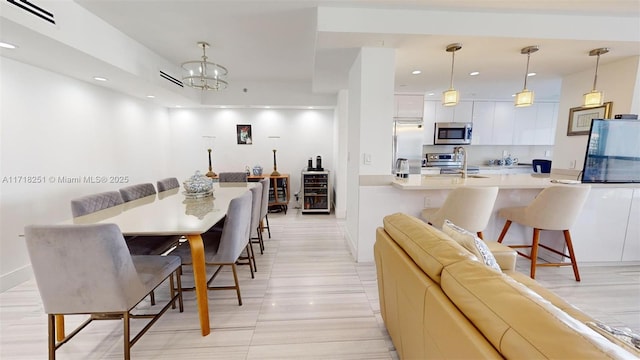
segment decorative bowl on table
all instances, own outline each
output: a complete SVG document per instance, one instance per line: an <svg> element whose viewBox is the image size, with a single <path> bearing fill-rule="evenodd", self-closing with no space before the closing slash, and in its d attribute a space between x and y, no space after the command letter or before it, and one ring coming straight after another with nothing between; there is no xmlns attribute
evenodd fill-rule
<svg viewBox="0 0 640 360"><path fill-rule="evenodd" d="M197 198L211 196L213 192L213 180L203 175L202 175L200 171L196 171L195 174L183 182L183 186L185 190L184 194L189 198Z"/></svg>
<svg viewBox="0 0 640 360"><path fill-rule="evenodd" d="M259 165L255 165L252 170L254 176L261 176L263 172L263 168Z"/></svg>

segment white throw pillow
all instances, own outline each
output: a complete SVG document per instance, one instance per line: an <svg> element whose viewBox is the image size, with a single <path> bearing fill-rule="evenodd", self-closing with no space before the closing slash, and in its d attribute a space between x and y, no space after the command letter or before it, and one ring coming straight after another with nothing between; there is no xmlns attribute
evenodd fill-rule
<svg viewBox="0 0 640 360"><path fill-rule="evenodd" d="M450 220L445 220L442 229L444 232L469 251L485 264L491 268L499 272L502 272L495 258L488 248L485 242L474 234L454 224Z"/></svg>

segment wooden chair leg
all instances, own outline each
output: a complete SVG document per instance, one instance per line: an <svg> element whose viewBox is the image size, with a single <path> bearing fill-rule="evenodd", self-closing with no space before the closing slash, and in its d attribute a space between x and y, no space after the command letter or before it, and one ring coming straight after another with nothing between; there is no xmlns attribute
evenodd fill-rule
<svg viewBox="0 0 640 360"><path fill-rule="evenodd" d="M230 265L232 266L232 270L235 283L235 287L237 294L239 306L242 306L242 300L240 290L239 283L237 275L237 269L235 264L233 263Z"/></svg>
<svg viewBox="0 0 640 360"><path fill-rule="evenodd" d="M569 252L569 256L572 263L574 274L576 281L580 281L580 277L573 247L572 242L572 241L569 230L563 230L565 241Z"/></svg>
<svg viewBox="0 0 640 360"><path fill-rule="evenodd" d="M502 243L503 240L506 234L509 229L512 222L511 220L506 220L505 224L501 233L497 241L498 243Z"/></svg>
<svg viewBox="0 0 640 360"><path fill-rule="evenodd" d="M130 360L130 348L131 350L130 341L130 321L129 314L130 313L127 312L123 313L124 335L124 359L126 360Z"/></svg>
<svg viewBox="0 0 640 360"><path fill-rule="evenodd" d="M477 235L480 239L484 240L482 231L478 231L477 234Z"/></svg>
<svg viewBox="0 0 640 360"><path fill-rule="evenodd" d="M530 278L535 279L536 266L537 262L538 245L539 241L540 229L534 227L533 232L533 237L531 251L530 255L531 259Z"/></svg>
<svg viewBox="0 0 640 360"><path fill-rule="evenodd" d="M248 244L246 248L248 258L248 262L251 274L251 278L253 279L254 277L254 273L253 264L251 260L251 256L249 244Z"/></svg>
<svg viewBox="0 0 640 360"><path fill-rule="evenodd" d="M56 340L55 320L56 316L51 314L48 314L48 355L49 360L55 360Z"/></svg>

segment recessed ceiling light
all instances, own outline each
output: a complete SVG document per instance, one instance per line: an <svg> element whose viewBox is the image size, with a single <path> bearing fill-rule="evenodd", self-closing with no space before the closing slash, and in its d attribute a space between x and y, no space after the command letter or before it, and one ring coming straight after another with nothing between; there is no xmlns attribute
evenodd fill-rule
<svg viewBox="0 0 640 360"><path fill-rule="evenodd" d="M97 81L108 81L108 79L103 77L95 76L93 79Z"/></svg>
<svg viewBox="0 0 640 360"><path fill-rule="evenodd" d="M428 96L433 96L436 94L432 92L431 92L426 95Z"/></svg>
<svg viewBox="0 0 640 360"><path fill-rule="evenodd" d="M182 108L182 106L180 105L175 105L176 108Z"/></svg>
<svg viewBox="0 0 640 360"><path fill-rule="evenodd" d="M313 106L309 106L308 109L314 109L314 107Z"/></svg>
<svg viewBox="0 0 640 360"><path fill-rule="evenodd" d="M531 72L526 75L529 77L538 75L534 72Z"/></svg>
<svg viewBox="0 0 640 360"><path fill-rule="evenodd" d="M153 95L147 95L146 97L152 99L156 97Z"/></svg>
<svg viewBox="0 0 640 360"><path fill-rule="evenodd" d="M421 74L421 70L413 70L411 73L411 74L416 75Z"/></svg>
<svg viewBox="0 0 640 360"><path fill-rule="evenodd" d="M0 43L0 48L12 49L16 49L17 47L18 46L9 43L1 42Z"/></svg>
<svg viewBox="0 0 640 360"><path fill-rule="evenodd" d="M516 95L517 94L512 94L511 97L515 97Z"/></svg>
<svg viewBox="0 0 640 360"><path fill-rule="evenodd" d="M480 72L476 71L471 72L469 75L472 76L476 76L480 74Z"/></svg>

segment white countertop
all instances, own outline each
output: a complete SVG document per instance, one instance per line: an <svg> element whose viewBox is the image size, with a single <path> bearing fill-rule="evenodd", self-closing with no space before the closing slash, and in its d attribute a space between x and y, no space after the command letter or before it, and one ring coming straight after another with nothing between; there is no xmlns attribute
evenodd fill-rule
<svg viewBox="0 0 640 360"><path fill-rule="evenodd" d="M392 186L402 190L419 190L452 189L461 186L497 186L501 189L541 189L556 184L552 181L576 179L574 177L552 174L519 174L481 175L470 175L465 179L461 178L460 175L412 175L406 180L393 180ZM626 184L590 184L595 187L630 188L635 188L640 187L640 184L632 183Z"/></svg>

